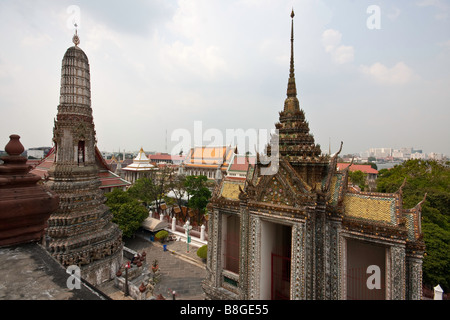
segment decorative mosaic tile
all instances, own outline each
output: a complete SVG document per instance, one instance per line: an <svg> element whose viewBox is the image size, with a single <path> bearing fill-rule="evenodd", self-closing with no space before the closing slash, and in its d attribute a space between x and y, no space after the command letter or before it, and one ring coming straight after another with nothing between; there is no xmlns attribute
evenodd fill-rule
<svg viewBox="0 0 450 320"><path fill-rule="evenodd" d="M379 221L396 225L396 211L395 198L389 197L377 197L361 194L353 194L347 193L344 198L345 215L357 218L360 218L368 220Z"/></svg>

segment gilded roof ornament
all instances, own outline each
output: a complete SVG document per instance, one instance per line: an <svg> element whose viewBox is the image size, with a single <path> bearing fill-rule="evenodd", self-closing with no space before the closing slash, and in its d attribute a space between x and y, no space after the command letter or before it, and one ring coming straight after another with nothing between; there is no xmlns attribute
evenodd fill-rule
<svg viewBox="0 0 450 320"><path fill-rule="evenodd" d="M293 19L295 15L293 9L292 10L291 15L290 15L292 19L291 26L291 48L290 67L289 78L287 94L288 97L296 97L297 93L295 81L294 62L294 50L293 46L294 38L293 23Z"/></svg>
<svg viewBox="0 0 450 320"><path fill-rule="evenodd" d="M80 40L77 34L77 25L76 23L74 24L75 28L75 34L72 39L72 40L76 47L77 46L80 44Z"/></svg>

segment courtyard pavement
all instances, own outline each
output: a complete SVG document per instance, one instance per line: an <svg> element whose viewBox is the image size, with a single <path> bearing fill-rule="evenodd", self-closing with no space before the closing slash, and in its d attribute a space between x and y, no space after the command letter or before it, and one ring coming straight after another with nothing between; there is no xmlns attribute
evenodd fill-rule
<svg viewBox="0 0 450 320"><path fill-rule="evenodd" d="M156 259L158 262L161 276L158 284L155 286L154 296L161 294L168 300L172 300L172 292L176 291L175 300L204 300L205 296L200 283L205 279L206 273L205 264L196 254L198 247L189 244L189 252L187 252L187 244L182 241L170 241L163 244L167 246L165 251L162 243L150 241L150 237L145 233L137 233L135 238L125 240L125 246L139 253L146 252L148 266ZM122 292L121 292L111 284L100 286L100 289L114 300L131 299L128 297L124 297Z"/></svg>

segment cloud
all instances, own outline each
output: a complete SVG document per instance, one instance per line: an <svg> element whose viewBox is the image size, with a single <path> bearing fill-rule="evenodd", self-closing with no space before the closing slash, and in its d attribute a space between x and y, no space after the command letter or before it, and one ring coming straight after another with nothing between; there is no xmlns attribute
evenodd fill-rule
<svg viewBox="0 0 450 320"><path fill-rule="evenodd" d="M343 64L351 62L354 60L354 47L350 46L341 45L342 34L338 30L328 29L323 32L322 37L322 43L324 47L326 52L330 53L334 61L339 64Z"/></svg>
<svg viewBox="0 0 450 320"><path fill-rule="evenodd" d="M395 20L399 17L401 12L399 8L395 7L391 9L391 11L387 13L387 17L391 20Z"/></svg>
<svg viewBox="0 0 450 320"><path fill-rule="evenodd" d="M434 7L440 11L434 16L436 20L444 20L448 18L449 5L441 0L422 0L416 3L416 5L420 7Z"/></svg>
<svg viewBox="0 0 450 320"><path fill-rule="evenodd" d="M179 41L177 41L171 44L167 44L162 48L165 55L161 54L161 59L165 65L173 70L178 70L178 72L186 72L205 80L213 80L220 74L226 73L227 69L225 60L220 55L220 50L215 46L202 43L196 43L192 45L187 45Z"/></svg>
<svg viewBox="0 0 450 320"><path fill-rule="evenodd" d="M420 0L422 1L418 1L416 4L421 7L433 6L441 9L443 8L447 8L447 5L440 0Z"/></svg>
<svg viewBox="0 0 450 320"><path fill-rule="evenodd" d="M339 31L331 29L330 29L323 31L322 38L322 42L325 48L326 52L331 52L339 45L341 41L342 35Z"/></svg>
<svg viewBox="0 0 450 320"><path fill-rule="evenodd" d="M403 62L399 62L391 68L386 67L386 66L379 62L377 62L370 66L366 66L362 65L359 70L364 74L370 77L378 83L386 85L403 85L408 83L418 78L414 71Z"/></svg>
<svg viewBox="0 0 450 320"><path fill-rule="evenodd" d="M450 40L446 40L448 41L439 42L438 45L439 46L445 49L450 49Z"/></svg>
<svg viewBox="0 0 450 320"><path fill-rule="evenodd" d="M47 34L33 34L25 36L22 40L22 44L25 46L29 47L44 46L49 44L52 40L51 36Z"/></svg>

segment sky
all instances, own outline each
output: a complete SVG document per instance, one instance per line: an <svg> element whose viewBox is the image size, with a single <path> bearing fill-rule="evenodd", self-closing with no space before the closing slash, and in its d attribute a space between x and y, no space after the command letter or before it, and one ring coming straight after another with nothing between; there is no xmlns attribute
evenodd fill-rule
<svg viewBox="0 0 450 320"><path fill-rule="evenodd" d="M7 144L10 134L19 134L25 148L51 146L53 126L59 100L61 64L65 51L73 45L74 21L78 24L79 46L89 57L91 80L91 98L98 148L102 151L154 151L176 153L193 145L209 145L238 144L239 152L254 150L253 133L271 132L284 105L289 74L291 13L294 8L294 48L295 74L299 101L315 139L324 152L336 152L343 140L342 154L357 153L376 147L400 148L407 147L450 155L450 0L401 0L395 1L337 0L152 0L110 1L1 0L0 8L0 150ZM239 134L249 137L244 144L233 139Z"/></svg>

